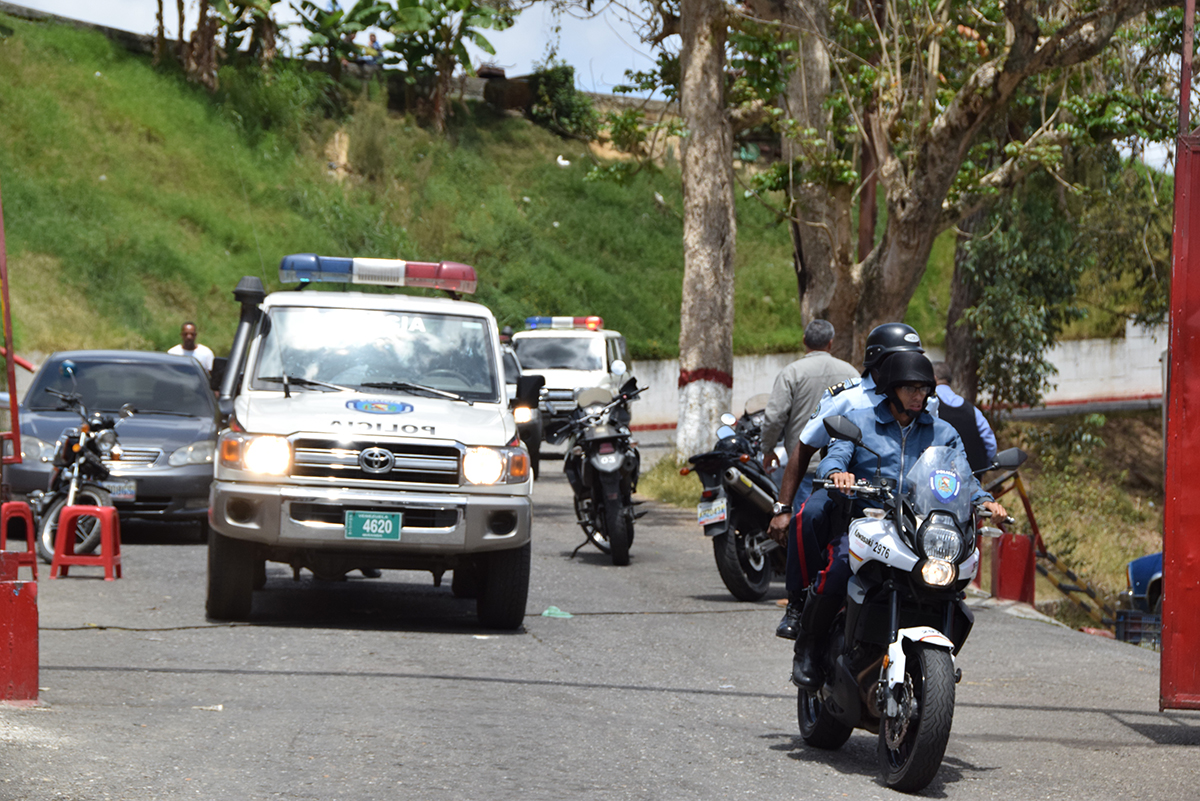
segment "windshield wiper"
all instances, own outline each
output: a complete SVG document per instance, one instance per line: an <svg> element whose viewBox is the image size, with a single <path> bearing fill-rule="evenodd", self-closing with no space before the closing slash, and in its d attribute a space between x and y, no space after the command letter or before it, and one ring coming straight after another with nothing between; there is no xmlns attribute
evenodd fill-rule
<svg viewBox="0 0 1200 801"><path fill-rule="evenodd" d="M327 388L337 391L351 391L346 387L317 380L284 374L280 376L261 377L257 380L273 383L282 383L285 397L290 397L290 385L294 384L298 386Z"/></svg>
<svg viewBox="0 0 1200 801"><path fill-rule="evenodd" d="M392 389L413 392L425 392L433 395L467 403L473 406L473 401L458 394L415 383L403 381L389 381L385 382L364 382L360 386L367 388Z"/></svg>
<svg viewBox="0 0 1200 801"><path fill-rule="evenodd" d="M132 410L135 415L163 415L189 417L194 417L203 416L184 412L148 409L141 409L135 408Z"/></svg>

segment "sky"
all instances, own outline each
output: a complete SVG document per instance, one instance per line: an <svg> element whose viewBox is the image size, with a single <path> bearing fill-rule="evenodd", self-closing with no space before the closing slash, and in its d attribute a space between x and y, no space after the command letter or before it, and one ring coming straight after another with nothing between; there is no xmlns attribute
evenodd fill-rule
<svg viewBox="0 0 1200 801"><path fill-rule="evenodd" d="M587 91L609 93L614 85L622 83L626 69L649 69L654 64L649 49L639 43L632 27L612 14L589 20L561 17L561 32L556 39L554 31L556 20L544 3L520 13L515 26L503 32L484 31L496 52L493 57L471 47L475 65L486 61L505 68L509 76L532 73L534 64L544 60L550 46L556 44L559 58L576 68L577 85ZM71 18L151 35L155 30L156 0L8 0L15 4ZM178 31L176 1L164 0L164 22L168 32ZM185 0L185 35L189 35L195 24L198 0ZM281 24L298 18L287 2L276 5L277 19ZM300 29L294 29L293 37L301 37ZM352 0L346 0L341 6L348 7Z"/></svg>

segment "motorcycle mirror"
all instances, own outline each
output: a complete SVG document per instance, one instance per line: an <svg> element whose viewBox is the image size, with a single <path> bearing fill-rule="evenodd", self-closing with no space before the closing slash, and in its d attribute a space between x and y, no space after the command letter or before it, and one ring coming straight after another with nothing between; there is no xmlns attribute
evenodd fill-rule
<svg viewBox="0 0 1200 801"><path fill-rule="evenodd" d="M136 412L136 410L132 403L124 403L119 410L119 414L122 419L133 416Z"/></svg>
<svg viewBox="0 0 1200 801"><path fill-rule="evenodd" d="M826 431L831 438L846 440L862 447L861 431L855 424L842 415L836 415L825 419L823 423Z"/></svg>
<svg viewBox="0 0 1200 801"><path fill-rule="evenodd" d="M59 370L60 374L64 377L68 377L74 379L76 370L76 366L74 362L68 359L63 361L60 365Z"/></svg>
<svg viewBox="0 0 1200 801"><path fill-rule="evenodd" d="M725 426L732 426L736 424L737 418L731 413L726 412L721 415L719 419L721 423Z"/></svg>
<svg viewBox="0 0 1200 801"><path fill-rule="evenodd" d="M621 394L627 394L637 390L637 383L636 378L630 377L622 386L620 390Z"/></svg>
<svg viewBox="0 0 1200 801"><path fill-rule="evenodd" d="M731 427L727 425L720 426L716 433L718 441L729 437L736 436L736 431Z"/></svg>
<svg viewBox="0 0 1200 801"><path fill-rule="evenodd" d="M1022 449L1013 447L1005 450L998 453L994 461L994 466L1006 469L1014 469L1019 467L1027 460L1028 456Z"/></svg>
<svg viewBox="0 0 1200 801"><path fill-rule="evenodd" d="M610 373L618 377L624 375L627 371L627 365L622 359L615 359L610 366Z"/></svg>

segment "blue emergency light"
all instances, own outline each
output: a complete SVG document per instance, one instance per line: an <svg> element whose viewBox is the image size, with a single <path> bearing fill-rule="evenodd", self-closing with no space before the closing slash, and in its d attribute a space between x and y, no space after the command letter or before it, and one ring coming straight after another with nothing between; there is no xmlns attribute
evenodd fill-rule
<svg viewBox="0 0 1200 801"><path fill-rule="evenodd" d="M324 257L313 254L295 254L286 256L281 260L279 273L281 282L288 283L326 282L398 287L420 287L472 294L476 291L477 278L474 269L469 265L445 261L439 263L367 258Z"/></svg>
<svg viewBox="0 0 1200 801"><path fill-rule="evenodd" d="M536 316L526 318L526 325L529 330L544 329L568 329L599 330L603 328L604 323L602 318L598 316L577 317L559 316Z"/></svg>

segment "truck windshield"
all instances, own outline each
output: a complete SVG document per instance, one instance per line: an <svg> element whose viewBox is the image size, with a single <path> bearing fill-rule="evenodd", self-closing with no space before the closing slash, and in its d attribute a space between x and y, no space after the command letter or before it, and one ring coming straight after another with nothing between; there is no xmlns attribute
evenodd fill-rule
<svg viewBox="0 0 1200 801"><path fill-rule="evenodd" d="M416 384L451 393L473 401L499 402L499 382L491 336L485 320L477 317L364 309L294 307L271 308L251 387L255 389L281 391L282 376L354 389L372 385L367 391L374 393L404 390L380 388L391 382ZM301 391L331 392L334 387L299 383L291 388Z"/></svg>
<svg viewBox="0 0 1200 801"><path fill-rule="evenodd" d="M564 369L593 371L605 369L605 347L603 339L596 337L529 337L514 339L514 345L523 369Z"/></svg>

